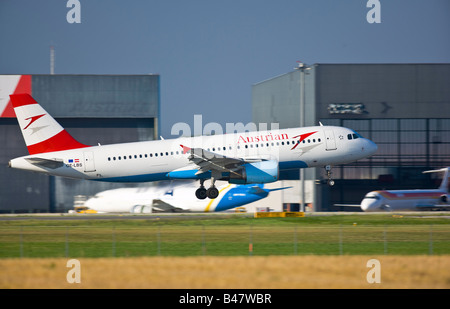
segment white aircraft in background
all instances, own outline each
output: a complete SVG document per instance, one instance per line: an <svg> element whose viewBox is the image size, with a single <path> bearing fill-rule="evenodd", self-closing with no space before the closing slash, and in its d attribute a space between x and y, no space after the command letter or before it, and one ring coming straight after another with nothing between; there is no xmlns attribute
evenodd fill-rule
<svg viewBox="0 0 450 309"><path fill-rule="evenodd" d="M215 199L198 199L192 194L196 187L195 183L189 183L164 188L154 187L124 188L114 189L100 192L85 202L84 206L76 210L84 212L111 213L141 213L164 212L218 212L242 206L259 200L267 197L271 191L281 190L287 188L271 189L265 189L263 185L245 185L225 184L217 187L221 193L219 197Z"/></svg>
<svg viewBox="0 0 450 309"><path fill-rule="evenodd" d="M30 155L9 160L9 167L43 173L50 175L81 179L116 182L144 182L177 179L195 179L200 181L200 188L194 193L198 199L217 198L219 191L215 185L216 180L224 180L234 184L245 184L268 183L278 181L279 170L326 166L330 186L335 183L331 178L331 165L349 163L373 155L377 149L377 145L371 141L362 137L351 129L333 126L322 126L194 137L182 137L176 139L106 145L90 146L79 143L63 128L28 94L9 95ZM211 179L211 186L206 190L203 184L206 179Z"/></svg>
<svg viewBox="0 0 450 309"><path fill-rule="evenodd" d="M422 172L425 173L444 172L444 176L441 184L438 189L430 190L401 190L377 191L369 192L362 201L360 206L362 210L366 212L387 211L405 211L428 210L450 210L450 206L448 202L449 167L442 169Z"/></svg>

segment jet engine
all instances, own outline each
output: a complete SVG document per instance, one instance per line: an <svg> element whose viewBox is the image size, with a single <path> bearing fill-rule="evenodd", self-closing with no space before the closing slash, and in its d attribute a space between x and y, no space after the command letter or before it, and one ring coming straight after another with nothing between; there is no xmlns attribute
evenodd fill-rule
<svg viewBox="0 0 450 309"><path fill-rule="evenodd" d="M230 175L229 182L233 184L245 184L264 183L268 183L277 181L279 176L279 166L277 161L273 160L267 160L251 163L247 163L235 169Z"/></svg>

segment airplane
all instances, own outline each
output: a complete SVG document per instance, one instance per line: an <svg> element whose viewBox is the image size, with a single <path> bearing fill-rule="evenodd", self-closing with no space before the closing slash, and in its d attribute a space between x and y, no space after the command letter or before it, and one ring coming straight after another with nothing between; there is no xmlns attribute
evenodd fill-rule
<svg viewBox="0 0 450 309"><path fill-rule="evenodd" d="M10 98L28 150L29 154L9 161L9 167L51 175L72 178L111 182L145 182L180 179L192 179L199 180L201 186L194 192L198 199L217 198L219 191L214 184L218 180L227 181L232 184L248 184L269 183L277 181L281 170L324 166L327 173L329 186L334 184L331 174L331 165L344 164L371 156L377 151L377 145L350 129L336 126L319 126L194 137L183 137L150 141L91 146L80 143L74 138L28 94L12 94ZM207 190L203 184L207 179L211 179L211 185Z"/></svg>
<svg viewBox="0 0 450 309"><path fill-rule="evenodd" d="M232 184L224 184L217 187L221 193L219 197L215 199L197 199L192 193L196 185L193 183L182 184L163 188L155 187L121 188L103 191L88 199L82 207L75 210L79 212L98 213L142 213L165 212L216 212L223 211L245 205L267 197L270 192L289 188L266 189L263 184L240 185Z"/></svg>
<svg viewBox="0 0 450 309"><path fill-rule="evenodd" d="M366 194L360 205L361 209L366 212L387 211L400 211L435 210L450 210L450 206L448 201L448 197L449 187L448 189L449 179L448 181L450 167L446 167L438 170L425 171L424 173L444 172L444 176L440 186L438 189L426 190L400 190L378 191L373 191Z"/></svg>

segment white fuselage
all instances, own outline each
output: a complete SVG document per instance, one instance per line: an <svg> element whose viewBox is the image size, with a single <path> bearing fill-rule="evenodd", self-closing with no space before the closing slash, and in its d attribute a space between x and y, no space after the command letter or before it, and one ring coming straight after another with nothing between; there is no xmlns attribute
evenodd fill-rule
<svg viewBox="0 0 450 309"><path fill-rule="evenodd" d="M444 172L441 184L439 188L429 190L425 189L409 190L393 190L373 191L366 194L360 205L361 209L366 212L389 211L405 211L428 210L432 210L449 209L448 200L449 182L450 168L447 167L437 170L426 171L422 173L429 173Z"/></svg>
<svg viewBox="0 0 450 309"><path fill-rule="evenodd" d="M192 183L177 185L130 188L122 188L109 190L101 192L90 198L84 203L84 207L99 213L144 213L159 212L163 211L168 212L208 212L221 211L240 206L259 200L268 196L270 189L262 194L252 194L251 187L255 185L248 185L222 184L217 187L221 195L215 199L199 199L195 197L194 193L197 188L196 183ZM158 205L161 202L166 204L165 208Z"/></svg>
<svg viewBox="0 0 450 309"><path fill-rule="evenodd" d="M9 167L46 173L52 175L82 179L118 182L145 182L171 179L167 173L180 169L197 168L189 159L189 153L183 153L182 145L193 148L202 148L211 152L234 158L277 160L280 170L323 166L349 163L372 155L377 149L376 144L369 140L358 136L353 130L341 127L327 126L310 127L220 135L192 137L183 137L175 139L96 146L69 150L43 153L17 158L10 161ZM64 163L60 168L50 168L30 163L26 158L39 158L59 161ZM301 143L297 144L300 135L309 135Z"/></svg>
<svg viewBox="0 0 450 309"><path fill-rule="evenodd" d="M377 191L369 192L364 198L361 203L361 209L366 212L391 211L411 211L422 210L434 207L439 209L439 204L445 204L444 198L447 194L447 192L442 190L394 190L390 191Z"/></svg>

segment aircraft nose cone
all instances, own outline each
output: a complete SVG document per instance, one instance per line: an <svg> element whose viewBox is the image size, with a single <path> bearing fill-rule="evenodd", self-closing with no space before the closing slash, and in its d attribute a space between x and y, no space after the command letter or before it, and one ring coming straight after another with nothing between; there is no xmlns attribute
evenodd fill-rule
<svg viewBox="0 0 450 309"><path fill-rule="evenodd" d="M362 146L362 151L367 154L370 155L371 155L375 154L378 149L378 146L373 141L366 139Z"/></svg>
<svg viewBox="0 0 450 309"><path fill-rule="evenodd" d="M368 140L369 142L368 151L371 155L375 154L378 149L378 148L377 144L372 141Z"/></svg>
<svg viewBox="0 0 450 309"><path fill-rule="evenodd" d="M366 199L364 199L361 203L360 208L365 212L371 212L376 210L377 206L376 203L377 205L376 201L370 201Z"/></svg>

